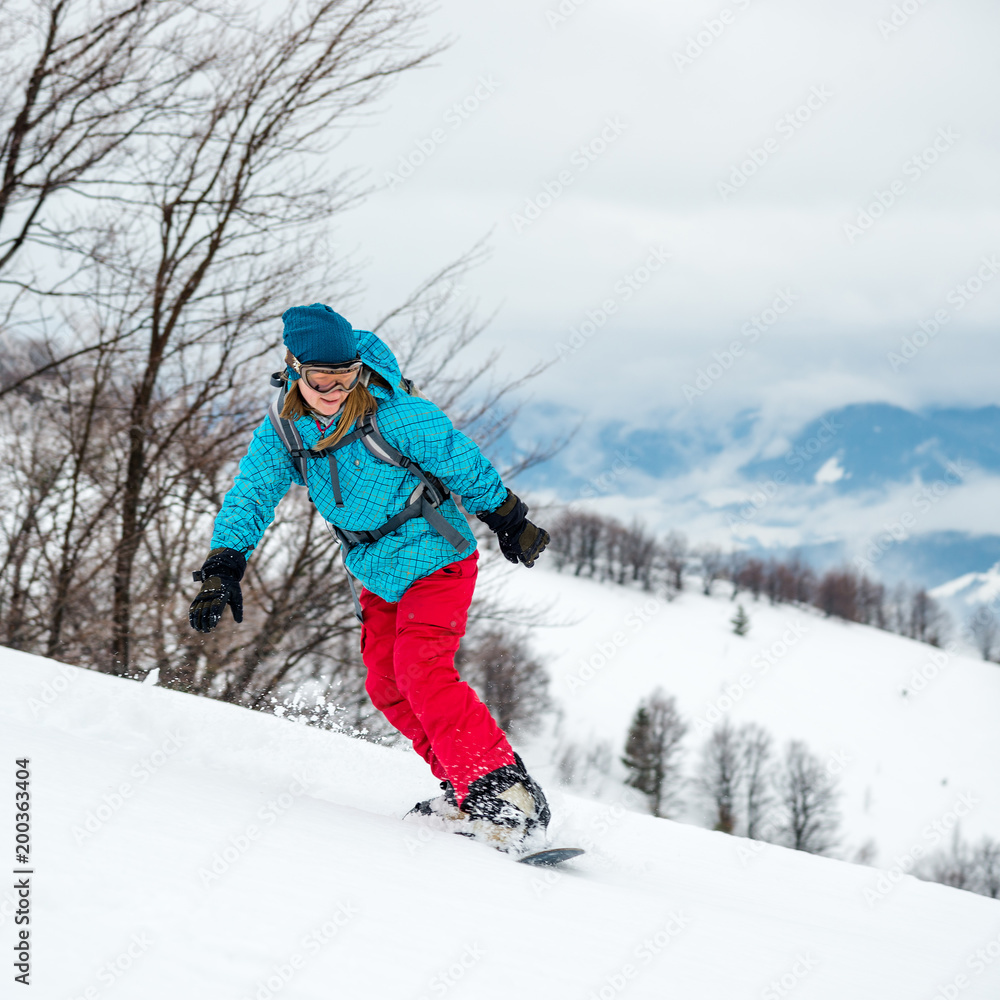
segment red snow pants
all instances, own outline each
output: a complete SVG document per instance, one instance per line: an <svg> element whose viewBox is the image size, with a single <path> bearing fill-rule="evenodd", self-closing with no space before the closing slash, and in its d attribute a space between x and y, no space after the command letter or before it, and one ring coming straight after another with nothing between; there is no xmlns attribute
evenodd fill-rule
<svg viewBox="0 0 1000 1000"><path fill-rule="evenodd" d="M474 780L502 766L515 763L512 749L504 734L471 687L460 679L453 660L465 631L477 573L478 552L412 583L397 603L389 603L363 588L360 597L363 610L361 649L367 672L366 689L373 703L396 729L413 742L414 749L427 761L435 777L451 782L460 805Z"/></svg>

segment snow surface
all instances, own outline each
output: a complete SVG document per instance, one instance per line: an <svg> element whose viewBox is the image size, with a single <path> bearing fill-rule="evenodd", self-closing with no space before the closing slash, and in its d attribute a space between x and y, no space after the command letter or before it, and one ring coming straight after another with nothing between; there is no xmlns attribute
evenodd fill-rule
<svg viewBox="0 0 1000 1000"><path fill-rule="evenodd" d="M850 857L867 842L875 844L877 862L889 868L899 859L948 846L956 824L964 838L976 840L985 833L1000 839L1000 765L1000 666L866 626L826 617L812 609L756 602L745 592L733 603L726 583L711 597L687 590L670 603L635 589L590 581L540 567L495 577L490 585L524 607L545 610L547 619L562 625L532 630L532 643L552 676L551 692L562 715L561 731L566 739L589 744L606 739L618 756L637 703L659 686L675 697L691 728L686 739L689 773L708 732L726 714L736 724L754 720L772 732L780 749L788 739L803 739L840 781L844 837L840 855ZM739 602L751 618L749 634L737 637L729 624ZM693 807L686 818L702 821Z"/></svg>
<svg viewBox="0 0 1000 1000"><path fill-rule="evenodd" d="M411 827L396 818L419 797L435 792L434 782L413 752L379 747L247 710L77 669L11 650L0 650L0 738L11 775L15 757L31 756L34 819L33 996L42 1000L177 1000L329 1000L335 998L681 998L687 1000L793 997L805 1000L996 1000L1000 987L1000 902L902 876L892 880L872 869L745 841L552 791L554 841L589 846L589 854L554 873L522 867L478 844ZM13 892L0 888L0 938L10 956ZM661 647L655 663L682 661L689 674L701 668L684 645ZM709 616L710 602L682 601L661 613ZM756 643L770 636L781 620L755 614ZM12 793L0 798L0 831L12 831ZM815 623L807 638L819 658L824 631ZM608 713L626 711L609 689ZM868 667L835 659L843 669L863 673Z"/></svg>

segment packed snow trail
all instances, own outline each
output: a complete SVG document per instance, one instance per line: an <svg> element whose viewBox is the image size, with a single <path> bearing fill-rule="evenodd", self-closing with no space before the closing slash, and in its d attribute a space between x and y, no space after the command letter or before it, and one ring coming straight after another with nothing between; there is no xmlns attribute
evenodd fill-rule
<svg viewBox="0 0 1000 1000"><path fill-rule="evenodd" d="M904 877L871 902L880 872L644 816L562 794L550 784L554 841L588 846L588 855L555 872L534 871L462 838L415 829L397 819L418 797L435 793L435 783L413 753L383 748L223 704L80 670L8 649L0 652L0 734L12 787L15 757L31 757L33 801L32 993L38 1000L271 1000L328 1000L336 998L618 998L864 1000L997 1000L1000 982L1000 902ZM12 889L0 891L1 939L8 956L13 943ZM0 808L0 828L11 843L13 795Z"/></svg>

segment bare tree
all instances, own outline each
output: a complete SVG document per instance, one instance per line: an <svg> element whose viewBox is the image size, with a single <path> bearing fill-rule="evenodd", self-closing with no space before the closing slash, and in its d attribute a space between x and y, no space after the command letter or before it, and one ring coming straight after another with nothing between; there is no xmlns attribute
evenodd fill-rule
<svg viewBox="0 0 1000 1000"><path fill-rule="evenodd" d="M739 732L742 758L743 794L745 833L749 839L762 839L766 824L766 819L772 807L771 784L772 739L765 729L754 723L746 723Z"/></svg>
<svg viewBox="0 0 1000 1000"><path fill-rule="evenodd" d="M147 123L137 92L155 112L156 128L146 128L98 181L77 191L95 206L83 222L47 235L48 242L83 261L76 284L58 294L79 300L76 322L51 342L52 362L29 374L51 369L63 359L114 353L105 405L118 409L124 434L110 445L122 455L115 492L117 527L110 577L112 596L109 670L123 674L131 671L136 562L146 532L190 467L160 478L164 458L193 427L201 433L203 454L209 456L231 437L231 427L216 432L217 415L273 340L273 318L316 269L310 249L325 223L358 196L347 174L310 172L325 137L356 118L392 77L425 61L432 52L412 48L422 7L396 0L328 1L309 5L294 3L238 32L186 5L137 3L105 22L106 9L73 5L82 21L75 38L60 48L54 24L35 70L47 88L28 81L24 106L8 132L7 167L21 189L35 191L35 216L52 190L82 184L88 172L121 146L101 137ZM168 62L130 48L146 39L136 21L147 9L187 11L172 46L189 50L198 75L179 76ZM72 120L81 95L93 106L92 132L59 131L61 120ZM71 83L90 59L94 79L105 74L103 90L95 81L83 95ZM21 246L33 230L30 210L6 251ZM22 153L30 139L42 150L34 177ZM118 76L128 104L122 112L107 90ZM333 288L344 286L345 272L337 267L323 276ZM18 121L33 123L39 114L49 123L27 132ZM146 17L155 29L163 13ZM244 412L241 430L253 425ZM67 5L55 4L53 17Z"/></svg>
<svg viewBox="0 0 1000 1000"><path fill-rule="evenodd" d="M556 757L557 772L563 784L584 789L589 788L595 783L600 784L610 773L614 757L610 742L598 740L589 740L584 743L571 742L561 747Z"/></svg>
<svg viewBox="0 0 1000 1000"><path fill-rule="evenodd" d="M983 604L978 607L966 622L966 630L971 637L984 660L989 661L994 659L1000 640L1000 626L996 614L990 606Z"/></svg>
<svg viewBox="0 0 1000 1000"><path fill-rule="evenodd" d="M1000 900L1000 842L985 835L976 846L966 843L956 828L949 850L941 851L925 859L917 872L919 877Z"/></svg>
<svg viewBox="0 0 1000 1000"><path fill-rule="evenodd" d="M212 56L177 43L190 31L193 18L188 4L127 0L96 5L77 0L55 0L43 3L13 1L0 6L0 35L5 49L0 78L5 98L0 108L0 271L9 273L18 255L31 243L47 243L57 232L50 217L54 199L73 185L80 185L116 169L135 138L149 131L179 108L178 90L209 63Z"/></svg>
<svg viewBox="0 0 1000 1000"><path fill-rule="evenodd" d="M687 539L683 533L676 531L671 531L665 540L663 549L665 565L668 573L668 591L679 593L683 591L683 578L687 566L689 549Z"/></svg>
<svg viewBox="0 0 1000 1000"><path fill-rule="evenodd" d="M712 805L712 829L726 833L733 833L737 823L737 810L743 778L744 755L739 735L727 719L717 726L703 746L695 786Z"/></svg>
<svg viewBox="0 0 1000 1000"><path fill-rule="evenodd" d="M858 577L852 570L829 570L822 577L817 588L816 605L828 616L835 616L851 621L858 621Z"/></svg>
<svg viewBox="0 0 1000 1000"><path fill-rule="evenodd" d="M681 742L688 728L680 715L674 698L657 689L649 698L642 701L636 711L627 736L622 760L629 773L626 783L647 795L652 815L660 817L667 816L677 802L681 784L680 772Z"/></svg>
<svg viewBox="0 0 1000 1000"><path fill-rule="evenodd" d="M925 589L920 588L913 595L910 612L910 634L912 638L940 647L946 641L949 629L948 617L936 600L929 595Z"/></svg>
<svg viewBox="0 0 1000 1000"><path fill-rule="evenodd" d="M544 667L531 653L523 636L513 633L510 629L493 626L479 631L464 641L456 658L456 664L462 676L478 693L501 728L508 733L515 730L524 735L536 731L544 713L552 707L548 694L549 677Z"/></svg>
<svg viewBox="0 0 1000 1000"><path fill-rule="evenodd" d="M818 758L811 754L805 744L799 741L792 741L787 746L781 771L777 778L777 795L784 812L783 832L786 844L794 849L816 854L826 853L836 844L839 819L836 807L838 796L834 780Z"/></svg>
<svg viewBox="0 0 1000 1000"><path fill-rule="evenodd" d="M702 591L705 596L711 596L713 584L718 580L724 578L727 565L727 558L719 547L714 545L705 545L696 550L695 554L700 563L702 584Z"/></svg>
<svg viewBox="0 0 1000 1000"><path fill-rule="evenodd" d="M0 112L4 193L0 203L0 248L13 284L2 315L46 313L51 325L22 336L2 358L3 420L11 446L0 480L15 500L0 528L0 627L9 642L77 663L134 675L158 666L163 684L261 708L317 687L345 696L339 710L366 726L355 623L335 543L304 495L288 495L247 570L247 619L238 629L227 619L208 637L186 628L192 568L200 563L235 464L264 411L264 358L277 344L277 315L291 302L343 296L354 288L353 272L339 255L320 254L335 216L365 193L349 173L321 159L394 77L426 61L437 50L416 43L424 7L404 0L292 3L242 19L239 29L194 5L174 2L88 5L67 0L51 5L46 25L26 24L23 39L40 39L30 62L3 65L8 93L24 94ZM484 254L480 244L424 281L406 301L374 324L424 389L486 447L510 424L509 394L522 380L481 384L490 373L461 359L484 326L452 287ZM77 262L59 284L40 287L23 252L35 240ZM542 457L537 450L516 456L509 475ZM0 27L14 10L10 3L0 8Z"/></svg>
<svg viewBox="0 0 1000 1000"><path fill-rule="evenodd" d="M885 628L887 624L887 617L885 605L886 599L886 593L884 584L870 580L865 574L859 578L857 597L857 604L858 620L865 624L872 625L879 628Z"/></svg>
<svg viewBox="0 0 1000 1000"><path fill-rule="evenodd" d="M759 600L760 596L764 589L765 571L764 563L759 559L755 558L748 558L745 563L740 574L740 584L751 593L755 601Z"/></svg>
<svg viewBox="0 0 1000 1000"><path fill-rule="evenodd" d="M605 565L606 539L609 521L597 515L568 511L554 524L551 533L552 540L551 545L557 568L571 567L575 576L582 576L585 570L589 577L596 577L601 567Z"/></svg>
<svg viewBox="0 0 1000 1000"><path fill-rule="evenodd" d="M731 599L735 601L741 590L745 588L745 581L744 576L748 560L747 554L743 550L733 549L728 556L727 577L732 585Z"/></svg>

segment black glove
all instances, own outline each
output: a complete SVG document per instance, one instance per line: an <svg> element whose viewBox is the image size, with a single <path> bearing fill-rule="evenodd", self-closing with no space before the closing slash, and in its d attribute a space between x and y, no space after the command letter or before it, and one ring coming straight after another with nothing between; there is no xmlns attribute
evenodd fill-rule
<svg viewBox="0 0 1000 1000"><path fill-rule="evenodd" d="M477 516L492 530L497 534L501 551L507 560L513 563L520 562L530 568L550 541L549 533L527 520L528 506L509 490L507 496L502 504L493 512L480 512Z"/></svg>
<svg viewBox="0 0 1000 1000"><path fill-rule="evenodd" d="M236 623L242 622L242 595L239 583L246 567L246 560L243 554L229 548L219 548L211 551L200 570L193 574L195 579L202 581L202 589L190 606L189 619L192 628L203 633L212 631L221 619L224 608L229 603Z"/></svg>

